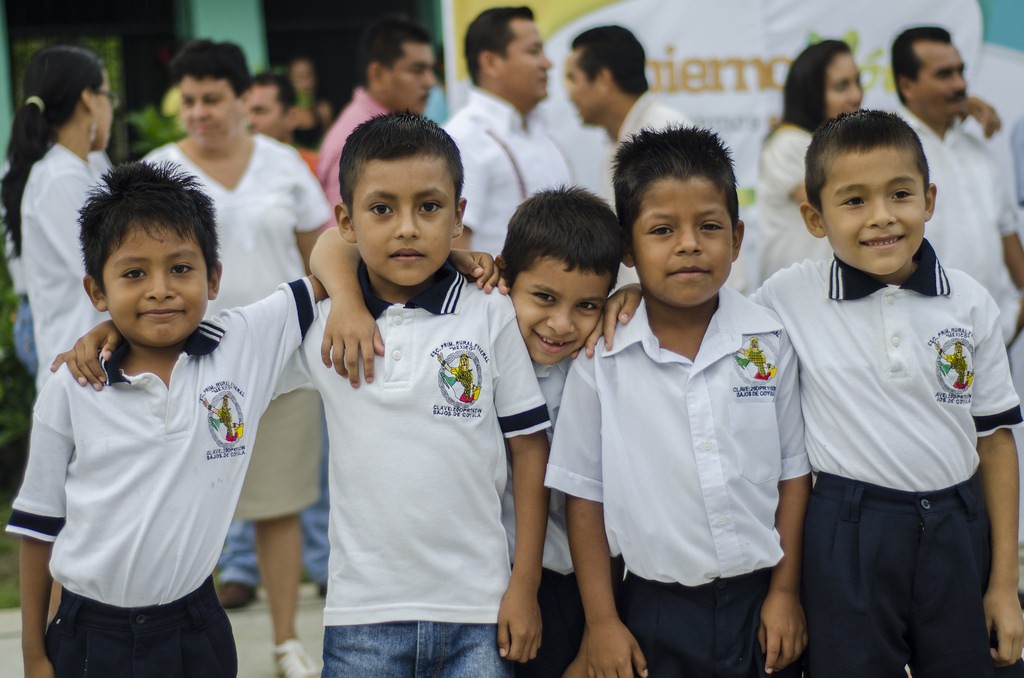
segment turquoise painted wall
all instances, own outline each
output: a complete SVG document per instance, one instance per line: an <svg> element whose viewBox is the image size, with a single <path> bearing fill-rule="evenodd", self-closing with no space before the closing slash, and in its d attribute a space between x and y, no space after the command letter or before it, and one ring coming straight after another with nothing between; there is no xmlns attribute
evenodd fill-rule
<svg viewBox="0 0 1024 678"><path fill-rule="evenodd" d="M1024 3L1020 0L978 0L983 14L983 20L984 42L997 44L1024 51Z"/></svg>
<svg viewBox="0 0 1024 678"><path fill-rule="evenodd" d="M261 0L218 0L214 2L207 0L178 0L178 18L177 33L182 39L203 38L219 41L229 40L239 45L245 53L251 72L259 72L268 67L268 55L265 24Z"/></svg>
<svg viewBox="0 0 1024 678"><path fill-rule="evenodd" d="M7 85L10 72L10 53L7 36L6 13L4 3L0 1L0 83L5 83L0 88L0 157L5 158L14 109L12 97L18 94L10 92L11 86Z"/></svg>

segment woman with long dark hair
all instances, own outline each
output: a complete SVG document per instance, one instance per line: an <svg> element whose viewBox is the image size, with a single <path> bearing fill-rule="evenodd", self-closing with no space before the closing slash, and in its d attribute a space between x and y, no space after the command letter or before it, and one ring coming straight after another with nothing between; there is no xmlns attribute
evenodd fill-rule
<svg viewBox="0 0 1024 678"><path fill-rule="evenodd" d="M30 317L35 342L37 391L49 375L49 365L58 353L71 347L79 336L106 317L93 308L82 286L84 272L79 244L78 212L91 188L110 165L103 150L107 147L116 99L101 59L88 49L70 46L52 46L36 53L27 66L23 80L24 95L14 117L1 190L7 250L17 291L24 295L19 310L19 338L26 336L26 319Z"/></svg>
<svg viewBox="0 0 1024 678"><path fill-rule="evenodd" d="M782 119L766 139L760 158L757 192L758 208L758 263L762 281L781 268L808 258L815 259L829 256L831 251L826 240L814 238L806 230L798 207L806 197L804 189L804 156L814 130L824 121L860 109L863 93L859 79L859 73L849 46L843 41L825 40L805 48L792 63L784 87Z"/></svg>

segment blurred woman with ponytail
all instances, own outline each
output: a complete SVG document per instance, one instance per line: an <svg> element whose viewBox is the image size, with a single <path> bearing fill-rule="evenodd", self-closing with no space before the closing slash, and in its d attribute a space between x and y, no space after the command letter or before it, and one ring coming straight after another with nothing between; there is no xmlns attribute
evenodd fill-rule
<svg viewBox="0 0 1024 678"><path fill-rule="evenodd" d="M37 360L36 382L37 392L50 374L49 367L56 355L72 346L79 336L105 318L92 307L83 287L84 269L80 252L78 214L89 190L110 166L104 151L108 143L116 96L110 88L103 62L92 52L80 47L56 46L38 51L28 63L23 80L23 97L14 117L0 193L8 255L17 291L26 294L31 311Z"/></svg>

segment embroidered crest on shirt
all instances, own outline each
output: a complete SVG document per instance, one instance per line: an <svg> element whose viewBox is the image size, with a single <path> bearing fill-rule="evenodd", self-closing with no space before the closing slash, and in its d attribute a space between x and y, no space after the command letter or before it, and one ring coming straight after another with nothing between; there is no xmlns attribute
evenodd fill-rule
<svg viewBox="0 0 1024 678"><path fill-rule="evenodd" d="M780 332L772 332L747 335L743 335L740 348L733 354L734 367L745 385L733 388L737 398L750 397L774 397L776 392L775 380L779 369L779 356Z"/></svg>
<svg viewBox="0 0 1024 678"><path fill-rule="evenodd" d="M433 413L439 416L464 417L473 418L480 417L482 413L479 407L474 406L479 402L483 386L483 375L482 362L489 362L487 355L478 344L466 341L446 342L430 353L438 363L437 382L440 393L446 404L434 404Z"/></svg>
<svg viewBox="0 0 1024 678"><path fill-rule="evenodd" d="M970 404L974 376L972 332L963 328L949 328L940 332L927 343L936 351L935 366L935 375L941 390L935 393L936 401L941 403L962 404Z"/></svg>
<svg viewBox="0 0 1024 678"><path fill-rule="evenodd" d="M203 389L199 397L199 402L207 411L209 432L218 449L206 451L207 460L245 455L245 447L242 442L245 428L240 400L245 394L232 382L221 381Z"/></svg>

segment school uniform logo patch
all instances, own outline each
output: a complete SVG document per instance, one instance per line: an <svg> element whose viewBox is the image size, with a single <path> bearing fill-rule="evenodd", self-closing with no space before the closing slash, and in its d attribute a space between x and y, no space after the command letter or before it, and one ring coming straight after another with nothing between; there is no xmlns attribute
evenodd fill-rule
<svg viewBox="0 0 1024 678"><path fill-rule="evenodd" d="M940 390L934 394L938 403L969 404L972 396L972 387L974 376L972 332L963 328L947 328L930 339L928 343L936 352L935 365L935 374Z"/></svg>
<svg viewBox="0 0 1024 678"><path fill-rule="evenodd" d="M438 363L437 382L440 393L446 405L434 404L433 411L434 415L443 416L477 418L483 413L477 405L483 392L483 364L490 361L486 353L477 343L465 341L446 342L430 353Z"/></svg>
<svg viewBox="0 0 1024 678"><path fill-rule="evenodd" d="M222 381L204 388L199 397L199 402L207 411L208 430L214 442L219 449L206 452L209 459L238 456L245 453L245 447L243 443L245 428L240 400L244 398L244 393L232 382Z"/></svg>
<svg viewBox="0 0 1024 678"><path fill-rule="evenodd" d="M744 386L733 387L734 392L738 398L763 396L774 397L776 390L775 381L779 368L779 348L781 332L771 332L748 335L743 335L741 345L733 355L734 367Z"/></svg>

